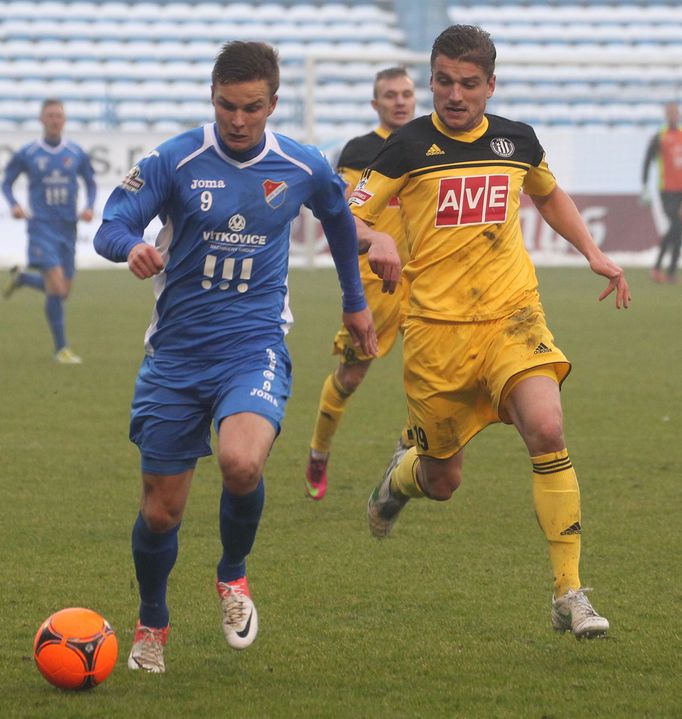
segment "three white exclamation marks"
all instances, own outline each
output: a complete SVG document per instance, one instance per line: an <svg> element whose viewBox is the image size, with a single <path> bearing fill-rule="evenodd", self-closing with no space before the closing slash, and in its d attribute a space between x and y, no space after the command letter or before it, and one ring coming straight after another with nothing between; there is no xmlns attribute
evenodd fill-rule
<svg viewBox="0 0 682 719"><path fill-rule="evenodd" d="M239 277L240 282L237 284L236 289L239 293L245 293L248 289L248 282L251 278L253 262L253 258L247 258L242 261ZM212 287L212 279L214 275L218 258L214 255L210 254L206 256L203 273L205 277L201 283L202 288L207 290ZM236 259L232 258L224 259L222 275L222 280L217 287L223 291L228 289L234 277Z"/></svg>

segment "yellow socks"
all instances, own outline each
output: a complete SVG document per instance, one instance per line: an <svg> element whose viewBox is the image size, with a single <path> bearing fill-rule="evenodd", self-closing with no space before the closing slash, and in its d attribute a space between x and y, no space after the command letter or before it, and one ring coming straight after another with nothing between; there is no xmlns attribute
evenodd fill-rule
<svg viewBox="0 0 682 719"><path fill-rule="evenodd" d="M311 442L311 447L314 451L326 454L330 449L332 440L344 412L348 400L351 395L345 392L337 380L334 371L325 380L321 393L317 418Z"/></svg>
<svg viewBox="0 0 682 719"><path fill-rule="evenodd" d="M396 494L412 498L419 498L425 496L417 480L417 469L419 462L416 447L411 447L404 455L399 463L394 469L390 478L390 490Z"/></svg>
<svg viewBox="0 0 682 719"><path fill-rule="evenodd" d="M538 522L548 540L550 559L554 575L554 595L559 598L570 589L578 589L581 585L579 577L580 537L581 532L580 499L579 489L576 475L566 449L531 458L533 469L533 498Z"/></svg>

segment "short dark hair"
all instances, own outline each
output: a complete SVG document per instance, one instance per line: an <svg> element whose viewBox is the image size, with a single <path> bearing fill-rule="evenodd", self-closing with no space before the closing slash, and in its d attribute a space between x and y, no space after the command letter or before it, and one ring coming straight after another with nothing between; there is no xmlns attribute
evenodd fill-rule
<svg viewBox="0 0 682 719"><path fill-rule="evenodd" d="M248 82L254 80L265 80L269 87L271 95L275 95L279 87L279 71L278 54L276 50L264 42L244 41L231 41L224 44L216 59L212 73L212 85Z"/></svg>
<svg viewBox="0 0 682 719"><path fill-rule="evenodd" d="M401 66L392 67L386 68L377 72L375 76L373 88L373 93L375 100L377 96L377 87L379 82L386 80L391 80L400 77L410 77L406 68Z"/></svg>
<svg viewBox="0 0 682 719"><path fill-rule="evenodd" d="M54 98L47 98L42 101L41 107L41 115L46 108L53 105L57 105L63 107L63 103L60 99Z"/></svg>
<svg viewBox="0 0 682 719"><path fill-rule="evenodd" d="M495 71L496 49L490 34L478 26L466 25L452 25L444 30L434 41L431 54L431 67L433 67L437 56L441 54L451 59L455 59L473 63L479 67L485 72L488 79L492 77Z"/></svg>

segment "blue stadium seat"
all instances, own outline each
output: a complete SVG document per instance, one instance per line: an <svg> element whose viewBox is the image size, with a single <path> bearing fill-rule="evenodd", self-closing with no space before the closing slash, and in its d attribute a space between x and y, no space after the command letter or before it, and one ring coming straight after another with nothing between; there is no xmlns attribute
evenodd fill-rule
<svg viewBox="0 0 682 719"><path fill-rule="evenodd" d="M0 120L15 126L30 122L34 104L48 91L69 101L69 114L84 127L112 124L178 127L208 115L209 71L222 43L231 39L262 39L278 46L282 63L280 101L276 122L301 132L307 56L322 52L331 58L316 65L317 126L320 137L337 128L373 127L376 117L369 104L373 75L406 47L406 33L390 4L360 0L321 2L291 0L242 2L147 1L7 0L0 13ZM490 30L498 46L498 86L490 109L502 108L510 117L529 118L546 125L658 125L661 102L682 96L682 3L671 0L649 3L633 1L587 3L574 0L453 0L448 12L451 22L476 22ZM422 87L418 94L420 105L428 110L431 95ZM122 112L110 112L117 104Z"/></svg>

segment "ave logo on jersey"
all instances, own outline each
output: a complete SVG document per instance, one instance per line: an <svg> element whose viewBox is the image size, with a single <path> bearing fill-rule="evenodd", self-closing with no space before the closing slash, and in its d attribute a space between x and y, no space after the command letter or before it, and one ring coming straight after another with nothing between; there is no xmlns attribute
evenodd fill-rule
<svg viewBox="0 0 682 719"><path fill-rule="evenodd" d="M267 203L274 209L278 208L283 204L288 186L285 181L274 181L267 178L262 184L264 192L264 196Z"/></svg>
<svg viewBox="0 0 682 719"><path fill-rule="evenodd" d="M509 190L509 175L486 175L446 178L440 179L435 227L444 227L490 223L498 223L506 221Z"/></svg>

